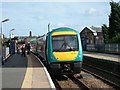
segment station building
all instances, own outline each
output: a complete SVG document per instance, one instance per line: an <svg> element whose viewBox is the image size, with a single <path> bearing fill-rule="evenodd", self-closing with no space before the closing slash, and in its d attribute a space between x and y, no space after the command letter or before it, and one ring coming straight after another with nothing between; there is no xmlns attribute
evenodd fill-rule
<svg viewBox="0 0 120 90"><path fill-rule="evenodd" d="M104 44L104 40L103 36L102 29L101 27L97 27L91 26L93 27L86 27L88 26L84 27L80 33L82 42L83 50L87 50L87 45L100 45Z"/></svg>

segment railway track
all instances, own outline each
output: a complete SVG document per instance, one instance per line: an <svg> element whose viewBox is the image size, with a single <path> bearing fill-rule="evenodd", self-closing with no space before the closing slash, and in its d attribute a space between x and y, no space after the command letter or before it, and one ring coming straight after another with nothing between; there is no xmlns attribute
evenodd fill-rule
<svg viewBox="0 0 120 90"><path fill-rule="evenodd" d="M98 78L102 80L106 83L108 83L108 84L116 89L120 89L120 83L119 79L120 81L120 76L115 74L101 69L96 67L90 66L92 65L83 64L82 69L83 71L89 73Z"/></svg>
<svg viewBox="0 0 120 90"><path fill-rule="evenodd" d="M88 87L75 77L72 75L62 75L64 76L59 77L61 76L57 77L52 77L54 83L57 89L58 90L65 90L63 89L67 90L65 89L75 90L73 89L78 90L90 90Z"/></svg>
<svg viewBox="0 0 120 90"><path fill-rule="evenodd" d="M90 90L90 88L82 82L76 77L72 75L67 75L68 77L69 78L75 83L78 85L81 90ZM80 77L79 76L79 78L80 78Z"/></svg>
<svg viewBox="0 0 120 90"><path fill-rule="evenodd" d="M58 90L70 89L75 90L73 89L78 90L89 90L104 89L109 89L107 88L114 90L119 89L112 86L114 85L109 85L107 84L109 83L105 82L97 77L97 78L87 72L87 73L83 71L81 71L81 75L77 74L73 75L66 75L59 77L55 78L57 77L52 77L54 83L57 89Z"/></svg>

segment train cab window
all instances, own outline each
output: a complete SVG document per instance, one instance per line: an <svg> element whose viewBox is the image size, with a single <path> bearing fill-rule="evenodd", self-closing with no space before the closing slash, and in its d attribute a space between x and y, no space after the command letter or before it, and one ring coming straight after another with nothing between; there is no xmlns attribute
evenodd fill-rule
<svg viewBox="0 0 120 90"><path fill-rule="evenodd" d="M78 49L78 40L77 35L64 35L60 36L53 36L52 39L52 43L53 51L57 51L55 52L59 51L57 52L64 51L77 51Z"/></svg>

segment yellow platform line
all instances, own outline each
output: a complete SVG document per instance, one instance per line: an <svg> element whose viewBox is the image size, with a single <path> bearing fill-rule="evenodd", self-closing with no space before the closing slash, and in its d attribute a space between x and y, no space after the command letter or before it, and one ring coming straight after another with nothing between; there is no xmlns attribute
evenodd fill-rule
<svg viewBox="0 0 120 90"><path fill-rule="evenodd" d="M32 61L30 57L28 57L28 65L25 76L23 81L21 89L22 88L32 88L32 78L33 68L31 67L32 63Z"/></svg>

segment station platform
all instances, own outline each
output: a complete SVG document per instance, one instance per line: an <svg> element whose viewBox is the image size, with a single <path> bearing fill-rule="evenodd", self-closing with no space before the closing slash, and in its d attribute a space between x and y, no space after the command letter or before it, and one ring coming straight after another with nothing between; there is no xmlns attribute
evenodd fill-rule
<svg viewBox="0 0 120 90"><path fill-rule="evenodd" d="M108 54L104 53L100 53L92 52L85 51L83 52L83 56L85 56L95 58L104 60L108 60L118 62L120 62L120 56L118 55Z"/></svg>
<svg viewBox="0 0 120 90"><path fill-rule="evenodd" d="M2 87L3 89L10 88L35 88L33 89L37 88L41 89L45 88L50 89L55 89L55 87L49 74L47 70L40 60L40 59L33 55L34 54L27 55L24 57L19 54L15 54L11 56L6 60L6 61L4 65L2 67Z"/></svg>

